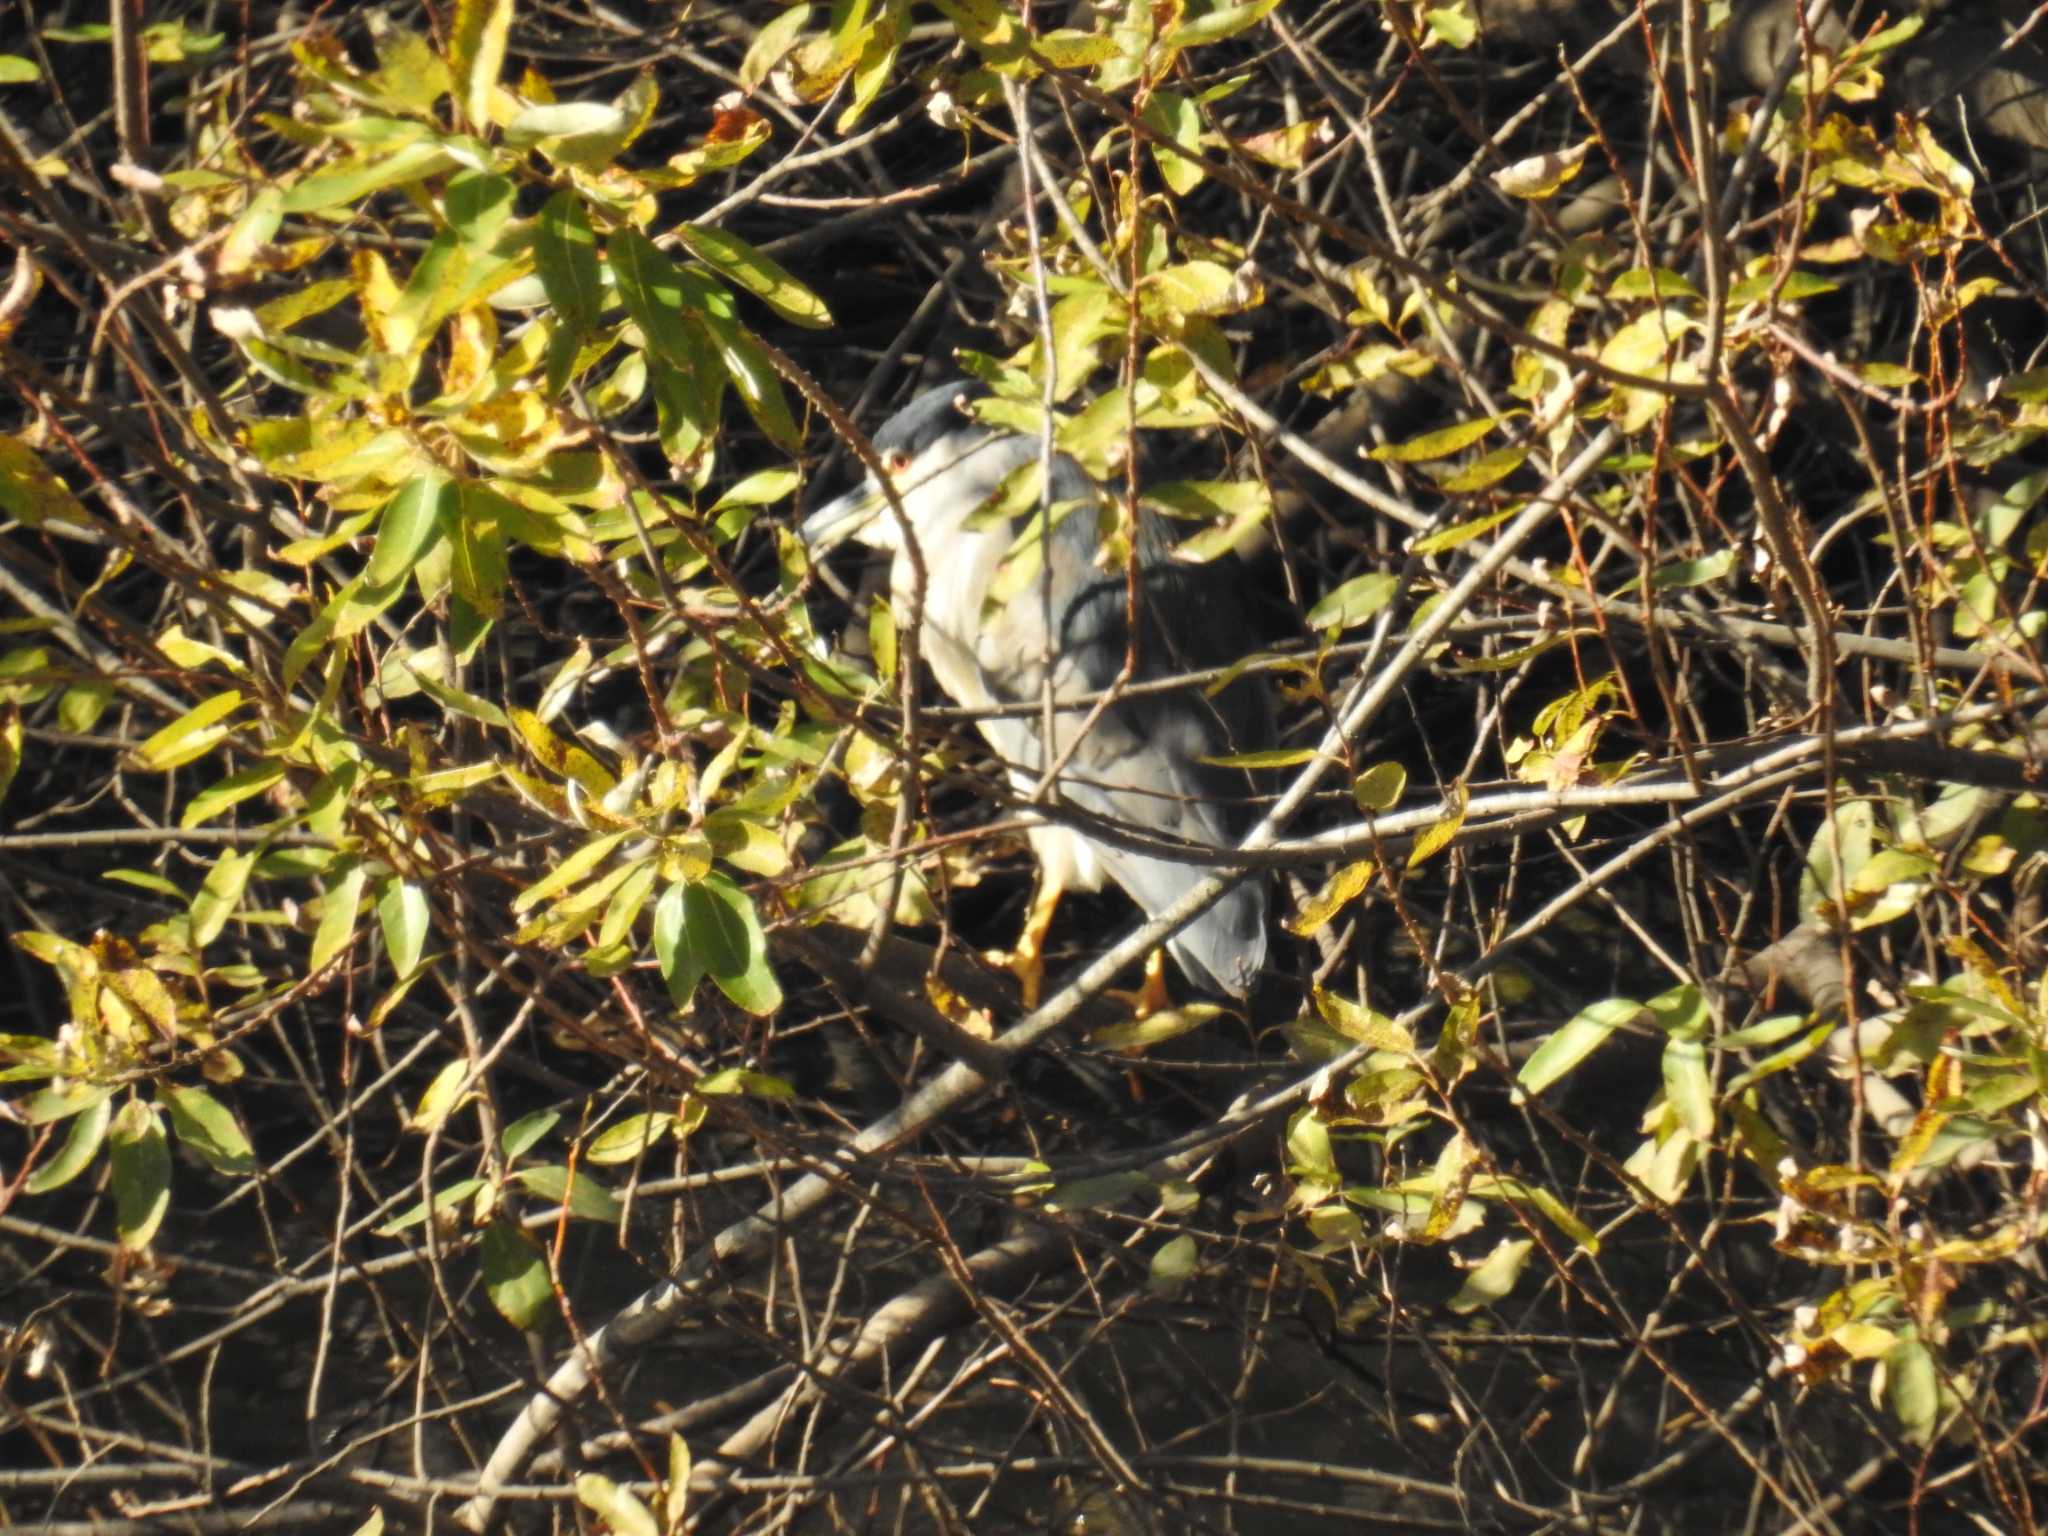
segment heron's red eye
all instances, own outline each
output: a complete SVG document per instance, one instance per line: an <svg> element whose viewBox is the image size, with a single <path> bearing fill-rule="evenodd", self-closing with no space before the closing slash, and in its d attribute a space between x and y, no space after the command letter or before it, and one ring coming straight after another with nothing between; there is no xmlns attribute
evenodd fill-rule
<svg viewBox="0 0 2048 1536"><path fill-rule="evenodd" d="M893 476L902 474L910 467L911 457L906 451L894 450L882 455L882 462L885 469Z"/></svg>

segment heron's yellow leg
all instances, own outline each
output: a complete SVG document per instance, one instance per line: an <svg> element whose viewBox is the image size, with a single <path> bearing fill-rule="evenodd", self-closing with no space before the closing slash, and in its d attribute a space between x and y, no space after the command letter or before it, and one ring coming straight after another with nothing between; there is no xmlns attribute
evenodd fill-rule
<svg viewBox="0 0 2048 1536"><path fill-rule="evenodd" d="M1016 946L1007 959L1006 966L1017 978L1021 987L1024 1006L1028 1009L1037 1008L1043 989L1045 941L1062 895L1062 887L1050 881L1040 880Z"/></svg>
<svg viewBox="0 0 2048 1536"><path fill-rule="evenodd" d="M1113 991L1108 994L1129 1007L1135 1019L1143 1019L1170 1009L1173 1005L1165 980L1163 949L1154 949L1148 955L1145 963L1143 984L1137 991Z"/></svg>

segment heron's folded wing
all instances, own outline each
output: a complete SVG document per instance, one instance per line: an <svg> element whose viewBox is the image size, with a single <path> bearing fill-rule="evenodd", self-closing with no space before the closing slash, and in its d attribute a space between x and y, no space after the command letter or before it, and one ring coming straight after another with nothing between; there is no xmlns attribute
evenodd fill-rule
<svg viewBox="0 0 2048 1536"><path fill-rule="evenodd" d="M1218 733L1198 702L1170 695L1146 701L1142 709L1132 700L1105 711L1072 755L1059 787L1074 806L1134 832L1201 849L1227 850L1236 843L1229 806L1218 797L1217 775L1200 760L1216 754ZM1267 909L1265 884L1253 877L1236 886L1171 940L1169 946L1193 976L1241 997L1265 958ZM1103 867L1149 916L1159 916L1220 866L1151 855L1102 839L1090 839Z"/></svg>

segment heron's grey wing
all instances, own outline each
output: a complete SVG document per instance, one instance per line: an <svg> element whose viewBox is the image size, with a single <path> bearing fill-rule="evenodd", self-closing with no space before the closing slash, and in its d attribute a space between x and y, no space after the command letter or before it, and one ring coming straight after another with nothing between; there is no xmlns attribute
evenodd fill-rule
<svg viewBox="0 0 2048 1536"><path fill-rule="evenodd" d="M1216 776L1198 760L1230 749L1209 711L1181 696L1163 695L1106 709L1073 753L1060 788L1074 806L1137 831L1199 847L1225 849L1237 841L1227 803L1217 797ZM1233 996L1244 996L1265 958L1267 909L1265 884L1254 877L1236 886L1168 942L1189 975ZM1213 872L1215 867L1144 854L1106 841L1090 839L1101 865L1150 916L1163 912ZM1064 728L1079 729L1083 714L1062 715Z"/></svg>
<svg viewBox="0 0 2048 1536"><path fill-rule="evenodd" d="M1256 681L1242 681L1216 699L1194 688L1121 699L1104 710L1075 749L1061 783L1062 793L1083 810L1171 840L1218 849L1234 847L1250 817L1246 775L1202 761L1265 746L1273 731ZM1140 614L1139 676L1152 678L1234 662L1248 647L1245 627L1226 574L1163 562L1154 550L1135 593ZM1060 619L1059 694L1068 697L1109 689L1122 673L1129 653L1131 592L1123 577L1077 577L1062 589L1079 592ZM1241 882L1169 943L1177 958L1194 978L1241 997L1265 960L1267 911L1266 884L1255 877ZM1165 911L1214 868L1152 856L1104 842L1093 843L1102 865L1150 916ZM1089 551L1076 539L1055 541L1054 560L1080 560ZM1062 738L1086 722L1085 709L1059 715Z"/></svg>

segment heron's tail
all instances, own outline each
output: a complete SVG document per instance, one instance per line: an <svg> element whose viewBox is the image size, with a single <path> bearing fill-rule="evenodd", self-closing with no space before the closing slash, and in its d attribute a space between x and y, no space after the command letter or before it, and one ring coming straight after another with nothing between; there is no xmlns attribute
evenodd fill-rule
<svg viewBox="0 0 2048 1536"><path fill-rule="evenodd" d="M1267 899L1264 881L1256 874L1228 892L1169 942L1168 948L1191 980L1204 987L1238 999L1245 998L1265 960L1267 944Z"/></svg>

